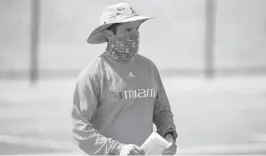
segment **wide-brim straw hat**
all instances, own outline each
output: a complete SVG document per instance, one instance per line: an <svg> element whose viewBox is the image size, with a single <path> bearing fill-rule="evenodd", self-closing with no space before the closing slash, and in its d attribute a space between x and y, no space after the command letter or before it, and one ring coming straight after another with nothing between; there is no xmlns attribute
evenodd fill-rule
<svg viewBox="0 0 266 156"><path fill-rule="evenodd" d="M144 22L149 19L153 18L154 17L139 16L133 8L128 3L124 2L120 2L109 6L105 8L101 16L100 21L100 25L95 29L92 32L89 36L87 40L88 43L92 44L96 44L105 43L106 41L106 39L103 33L103 31L109 27L113 24L117 23L121 23L137 21Z"/></svg>

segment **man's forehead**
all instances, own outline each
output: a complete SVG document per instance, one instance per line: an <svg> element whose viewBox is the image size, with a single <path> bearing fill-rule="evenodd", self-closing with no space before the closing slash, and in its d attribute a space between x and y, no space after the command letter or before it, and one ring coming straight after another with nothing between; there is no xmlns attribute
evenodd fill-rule
<svg viewBox="0 0 266 156"><path fill-rule="evenodd" d="M141 23L138 21L133 21L135 22L131 22L121 23L117 26L119 27L127 28L138 27Z"/></svg>

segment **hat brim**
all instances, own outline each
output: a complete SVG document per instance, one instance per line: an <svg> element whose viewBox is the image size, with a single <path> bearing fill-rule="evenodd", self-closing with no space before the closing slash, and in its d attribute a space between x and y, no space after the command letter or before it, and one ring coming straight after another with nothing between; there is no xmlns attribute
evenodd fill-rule
<svg viewBox="0 0 266 156"><path fill-rule="evenodd" d="M148 20L154 18L152 17L138 16L138 15L136 16L132 16L134 17L127 18L118 22L111 23L105 24L99 26L93 31L92 32L89 36L87 40L88 43L93 44L98 44L105 43L106 41L104 34L102 32L113 24L118 23L123 23L137 21L142 21L142 23Z"/></svg>

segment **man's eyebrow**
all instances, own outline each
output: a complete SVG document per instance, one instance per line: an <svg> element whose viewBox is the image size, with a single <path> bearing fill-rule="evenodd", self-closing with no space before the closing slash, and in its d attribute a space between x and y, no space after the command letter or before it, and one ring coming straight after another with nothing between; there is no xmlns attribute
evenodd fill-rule
<svg viewBox="0 0 266 156"><path fill-rule="evenodd" d="M109 30L114 28L122 24L120 23L115 23L111 25L107 28L105 29Z"/></svg>

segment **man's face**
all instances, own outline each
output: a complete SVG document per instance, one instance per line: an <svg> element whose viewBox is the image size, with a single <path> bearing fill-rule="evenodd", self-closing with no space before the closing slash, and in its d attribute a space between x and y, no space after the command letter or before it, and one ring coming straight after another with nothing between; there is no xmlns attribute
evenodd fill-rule
<svg viewBox="0 0 266 156"><path fill-rule="evenodd" d="M141 23L139 22L127 22L129 23L115 24L114 24L105 31L104 32L108 43L107 44L107 51L109 51L114 58L123 61L127 61L132 60L138 51L139 47L139 34L138 29Z"/></svg>

